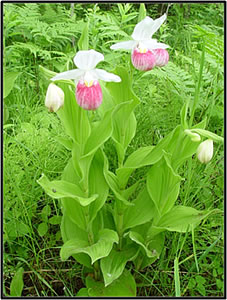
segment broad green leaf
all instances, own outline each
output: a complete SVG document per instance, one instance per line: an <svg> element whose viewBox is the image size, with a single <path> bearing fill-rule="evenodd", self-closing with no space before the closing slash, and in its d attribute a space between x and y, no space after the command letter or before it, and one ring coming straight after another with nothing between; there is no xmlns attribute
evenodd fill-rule
<svg viewBox="0 0 227 300"><path fill-rule="evenodd" d="M82 229L85 230L87 226L86 223L84 211L84 207L80 205L80 203L76 201L72 201L72 199L70 198L62 198L61 201L66 213L74 223ZM79 181L80 179L76 173L74 168L73 165L72 159L70 159L63 172L62 177L63 180L79 185Z"/></svg>
<svg viewBox="0 0 227 300"><path fill-rule="evenodd" d="M3 98L6 98L10 93L13 88L15 80L16 80L20 73L18 72L4 72L3 75Z"/></svg>
<svg viewBox="0 0 227 300"><path fill-rule="evenodd" d="M88 293L90 297L135 297L136 295L136 283L131 273L127 270L125 270L122 275L111 284L106 287L105 288L104 283L95 281L92 277L88 276L86 279L86 285L88 289Z"/></svg>
<svg viewBox="0 0 227 300"><path fill-rule="evenodd" d="M96 216L98 211L102 208L107 198L109 192L109 188L106 182L104 175L104 158L103 154L101 150L98 150L96 153L92 162L89 174L89 190L90 194L98 194L98 196L96 200L90 204L89 208L90 222L95 219Z"/></svg>
<svg viewBox="0 0 227 300"><path fill-rule="evenodd" d="M47 232L48 230L48 226L46 222L43 222L39 224L38 229L37 229L40 236L44 236Z"/></svg>
<svg viewBox="0 0 227 300"><path fill-rule="evenodd" d="M129 238L136 243L142 247L145 252L147 256L148 257L150 258L156 256L156 252L154 253L148 249L148 244L146 242L145 238L137 232L131 231L129 233Z"/></svg>
<svg viewBox="0 0 227 300"><path fill-rule="evenodd" d="M37 182L41 185L48 195L56 199L63 198L71 198L73 202L73 200L75 200L81 204L79 205L85 206L89 205L92 202L96 199L97 199L98 195L96 194L86 198L79 186L66 181L62 180L49 181L47 177L43 174L39 180Z"/></svg>
<svg viewBox="0 0 227 300"><path fill-rule="evenodd" d="M159 221L155 225L156 227L170 231L185 232L188 230L192 230L191 229L192 224L194 227L198 225L201 221L201 220L205 218L210 214L215 212L214 210L209 212L205 211L199 211L191 207L183 206L176 206L171 209L171 210L161 217Z"/></svg>
<svg viewBox="0 0 227 300"><path fill-rule="evenodd" d="M53 225L57 225L62 223L61 222L62 216L56 216L58 215L54 216L50 218L49 218L48 222Z"/></svg>
<svg viewBox="0 0 227 300"><path fill-rule="evenodd" d="M87 112L78 105L76 101L75 94L75 86L73 91L71 87L68 83L59 82L58 84L63 91L65 96L65 99L63 107L57 111L57 114L61 120L65 128L66 132L73 140L79 144L84 144L89 136L91 128L90 129L90 124L88 119Z"/></svg>
<svg viewBox="0 0 227 300"><path fill-rule="evenodd" d="M89 297L88 290L87 288L81 288L76 295L76 297Z"/></svg>
<svg viewBox="0 0 227 300"><path fill-rule="evenodd" d="M118 155L118 159L119 165L122 165L124 160L126 150L129 144L134 136L135 135L137 122L135 117L133 113L130 114L128 121L124 128L119 126L120 122L116 122L122 131L121 135L116 138L114 135L114 133L112 137L115 143L116 150Z"/></svg>
<svg viewBox="0 0 227 300"><path fill-rule="evenodd" d="M121 78L121 82L117 83L117 84L113 82L107 82L106 87L109 91L116 105L117 104L124 102L131 101L132 99L137 101L137 103L139 103L139 99L138 98L135 94L132 89L132 79L130 78L128 70L124 67L118 66L114 71L113 69L113 73L117 75Z"/></svg>
<svg viewBox="0 0 227 300"><path fill-rule="evenodd" d="M172 208L178 196L180 187L181 177L173 171L173 169L170 163L170 157L165 152L164 155L160 161L153 165L148 173L147 178L147 188L148 192L156 207L159 216L163 215Z"/></svg>
<svg viewBox="0 0 227 300"><path fill-rule="evenodd" d="M128 146L135 134L136 128L136 120L133 111L140 101L139 100L132 90L132 80L129 75L128 70L122 67L117 67L113 72L121 78L121 82L117 84L111 83L107 83L106 86L110 93L113 98L113 100L116 104L124 102L128 104L124 106L124 108L119 111L114 115L113 122L114 126L113 127L113 132L112 137L116 144L116 148L118 155L119 163L122 164L124 158L125 152Z"/></svg>
<svg viewBox="0 0 227 300"><path fill-rule="evenodd" d="M105 164L104 169L104 174L106 181L111 189L114 193L118 200L122 201L124 204L128 206L132 206L133 204L130 202L125 198L124 198L123 194L120 189L118 180L115 174L109 171L108 168L108 161L106 157L107 156L104 156L104 160Z"/></svg>
<svg viewBox="0 0 227 300"><path fill-rule="evenodd" d="M174 131L171 141L165 151L171 153L172 155L172 166L174 170L177 170L187 159L191 157L196 153L198 146L200 142L197 142L191 141L191 138L185 134L183 126L177 126ZM204 119L204 120L192 127L192 129L199 128L205 128L206 124L206 119Z"/></svg>
<svg viewBox="0 0 227 300"><path fill-rule="evenodd" d="M97 126L93 128L89 137L85 145L84 154L84 156L90 155L90 154L95 152L110 136L112 132L112 117L114 110L114 108L111 108L110 110L106 112L103 118Z"/></svg>
<svg viewBox="0 0 227 300"><path fill-rule="evenodd" d="M87 185L88 187L88 179L90 167L91 162L94 154L97 150L99 148L109 139L112 133L113 128L112 119L115 113L116 113L120 110L123 109L126 104L122 103L112 108L106 112L103 118L99 123L97 126L93 127L90 135L85 144L84 148L83 155L79 160L79 164L82 175L80 176L82 177L80 182L86 187Z"/></svg>
<svg viewBox="0 0 227 300"><path fill-rule="evenodd" d="M107 111L113 107L117 106L116 105L113 100L113 98L109 91L106 87L107 82L106 84L103 80L102 83L100 80L100 84L102 89L103 98L102 105L101 104L97 111L102 120L104 116ZM119 83L115 83L116 85Z"/></svg>
<svg viewBox="0 0 227 300"><path fill-rule="evenodd" d="M24 284L23 279L23 275L24 269L21 267L20 267L15 274L11 282L10 287L10 296L13 297L21 297L21 296L23 289Z"/></svg>
<svg viewBox="0 0 227 300"><path fill-rule="evenodd" d="M179 128L177 134L178 135L173 138L173 149L168 149L167 151L171 153L172 153L172 158L171 160L173 169L176 170L189 158L193 156L196 152L197 149L200 142L198 142L192 141L190 137L184 133L183 128Z"/></svg>
<svg viewBox="0 0 227 300"><path fill-rule="evenodd" d="M135 265L138 265L139 263L139 269L141 270L155 262L160 256L164 246L164 243L165 237L163 233L161 233L152 238L152 240L148 240L148 237L147 240L147 248L153 255L153 257L148 257L148 256L141 253L139 253L135 261L134 260Z"/></svg>
<svg viewBox="0 0 227 300"><path fill-rule="evenodd" d="M61 227L61 231L63 242L65 243L70 240L74 239L78 239L83 240L87 245L88 243L88 235L86 229L84 230L80 228L70 219L66 213L64 213L62 218ZM72 255L79 263L89 268L91 268L91 259L89 255L85 253L80 253Z"/></svg>
<svg viewBox="0 0 227 300"><path fill-rule="evenodd" d="M132 202L135 206L128 207L124 213L123 226L124 230L130 228L143 224L151 220L156 212L155 206L147 191L146 186L139 194L136 199Z"/></svg>
<svg viewBox="0 0 227 300"><path fill-rule="evenodd" d="M46 216L50 216L51 212L51 207L49 205L45 205L42 210L41 213L41 214Z"/></svg>
<svg viewBox="0 0 227 300"><path fill-rule="evenodd" d="M103 257L108 256L113 246L113 243L118 243L118 236L116 232L112 230L106 229L104 229L99 232L99 237L98 241L94 244L93 245L89 245L86 241L78 239L79 238L72 239L66 242L61 249L60 255L62 260L66 260L70 256L74 254L80 253L84 253L88 254L91 258L92 262L92 264L99 259Z"/></svg>
<svg viewBox="0 0 227 300"><path fill-rule="evenodd" d="M176 129L175 129L168 135L159 142L155 147L153 146L149 146L140 148L131 154L127 159L122 168L118 168L116 172L117 174L118 179L120 183L120 187L123 188L125 187L129 178L129 177L134 170L145 166L155 164L161 158L163 154L162 150L167 148L168 144L169 144Z"/></svg>
<svg viewBox="0 0 227 300"><path fill-rule="evenodd" d="M141 181L142 180L138 180L137 182L126 189L124 190L122 190L122 194L124 198L128 200L133 194L136 190L138 186Z"/></svg>
<svg viewBox="0 0 227 300"><path fill-rule="evenodd" d="M113 249L112 250L108 256L101 259L101 263L100 264L102 272L104 279L105 287L112 283L115 280L123 273L127 261L133 260L137 253L137 249L132 245L120 251L117 251Z"/></svg>
<svg viewBox="0 0 227 300"><path fill-rule="evenodd" d="M84 26L81 36L78 42L78 46L79 50L88 50L89 48L89 20Z"/></svg>
<svg viewBox="0 0 227 300"><path fill-rule="evenodd" d="M23 236L27 234L31 233L31 229L27 224L23 223L21 219L15 220L14 218L13 220L8 222L7 225L7 235L12 239L16 238L17 237Z"/></svg>
<svg viewBox="0 0 227 300"><path fill-rule="evenodd" d="M66 149L71 151L73 148L73 143L71 139L64 137L56 137L55 140L57 141L66 148Z"/></svg>

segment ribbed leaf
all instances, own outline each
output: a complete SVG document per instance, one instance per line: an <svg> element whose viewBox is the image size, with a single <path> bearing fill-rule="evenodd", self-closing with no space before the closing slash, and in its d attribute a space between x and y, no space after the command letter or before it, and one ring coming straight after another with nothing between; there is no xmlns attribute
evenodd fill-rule
<svg viewBox="0 0 227 300"><path fill-rule="evenodd" d="M117 251L113 249L107 257L101 259L101 269L103 274L105 285L106 287L110 284L120 276L123 272L127 261L132 260L135 256L137 252L137 250L135 247L131 246L124 249L120 251Z"/></svg>
<svg viewBox="0 0 227 300"><path fill-rule="evenodd" d="M74 254L80 253L84 253L88 254L91 258L92 262L92 264L100 258L108 256L113 246L113 243L118 243L118 236L116 232L112 230L106 229L104 229L99 232L99 237L98 241L94 244L93 245L89 245L86 241L76 238L68 241L64 244L61 250L60 255L62 260L65 260L70 256Z"/></svg>

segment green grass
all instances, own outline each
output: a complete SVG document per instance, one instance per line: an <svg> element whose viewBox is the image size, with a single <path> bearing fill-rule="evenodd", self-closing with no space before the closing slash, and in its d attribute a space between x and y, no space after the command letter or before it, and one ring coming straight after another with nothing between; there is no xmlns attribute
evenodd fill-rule
<svg viewBox="0 0 227 300"><path fill-rule="evenodd" d="M69 59L77 50L72 48L70 40L72 35L72 20L69 21L70 9L69 4L58 4L54 14L50 4L37 4L33 6L32 14L36 14L38 19L48 25L48 14L53 22L64 21L69 31L61 33L70 38L62 43L53 39L52 45L31 33L31 20L27 18L25 24L21 23L23 8L25 13L28 9L28 4L17 12L13 3L9 5L6 25L8 30L5 38L6 70L15 70L21 72L10 95L4 100L9 111L9 118L3 129L3 156L4 218L3 222L4 238L4 294L10 294L10 283L17 270L21 267L25 269L23 296L66 296L73 297L83 285L83 268L72 258L62 263L59 254L62 243L59 227L59 222L61 214L60 202L55 201L45 194L36 181L44 172L50 179L59 178L69 156L69 152L54 139L66 135L57 116L46 111L44 101L47 84L38 74L38 65L42 65L53 70L58 71L66 66ZM190 4L190 12L187 5L172 4L169 9L168 22L161 35L161 40L170 45L170 62L164 69L156 69L143 75L135 70L133 88L141 100L141 104L136 108L137 132L127 150L127 155L142 146L154 145L180 122L180 109L187 99L190 103L191 110L199 75L202 49L201 36L209 43L205 49L204 67L200 74L202 79L200 90L197 94L198 105L195 110L194 125L206 117L208 121L207 129L223 136L224 101L223 92L224 87L223 62L223 4ZM128 263L138 283L137 296L174 296L179 294L179 287L181 296L224 296L224 271L223 216L221 212L210 216L190 233L183 234L167 232L164 249L159 259L140 273L132 265ZM185 178L182 184L178 202L199 209L207 210L217 208L223 211L224 161L224 147L214 144L214 158L207 166L201 165L194 156L181 170L181 176ZM137 18L123 24L117 5L79 5L75 4L75 20L90 18L91 30L90 45L96 45L96 50L103 51L109 62L104 64L108 70L121 63L128 64L128 56L117 53L115 57L109 49L108 40L123 38L119 33L119 26L130 35ZM28 49L18 48L16 52L10 50L17 42L26 43L28 40L44 51L35 55ZM105 152L111 157L110 168L115 169L117 164L116 154L111 139L105 145ZM156 4L152 6L147 4L148 15L156 17L162 5ZM143 177L148 169L143 168L132 174L130 180L134 182ZM12 30L25 30L25 34L20 41L20 35L12 35ZM138 12L138 5L134 4L127 14ZM115 29L110 36L106 35L109 25L113 25ZM51 52L53 50L68 54L66 56ZM45 51L50 51L52 61ZM79 33L75 31L75 36L79 38Z"/></svg>

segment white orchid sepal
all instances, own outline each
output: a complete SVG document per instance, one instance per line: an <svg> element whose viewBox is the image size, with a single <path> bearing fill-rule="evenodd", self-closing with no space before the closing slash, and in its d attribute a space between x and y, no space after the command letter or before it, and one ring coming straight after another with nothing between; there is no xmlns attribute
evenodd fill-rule
<svg viewBox="0 0 227 300"><path fill-rule="evenodd" d="M150 50L155 49L165 49L169 47L169 46L163 43L159 43L156 39L152 39L152 35L157 31L166 19L166 14L165 14L159 18L155 20L149 17L148 16L136 25L133 32L131 36L132 40L127 41L123 41L115 44L110 47L112 50L123 49L128 50L132 50L136 47L140 48L142 43L146 48Z"/></svg>
<svg viewBox="0 0 227 300"><path fill-rule="evenodd" d="M58 74L52 78L50 79L53 81L57 80L72 79L76 81L77 83L81 78L86 83L89 85L96 80L101 80L109 82L110 81L116 82L120 82L121 80L122 79L118 76L101 69L97 69L95 68L98 63L104 60L104 55L94 50L87 50L85 51L79 51L74 58L74 62L78 69L71 70L63 72Z"/></svg>

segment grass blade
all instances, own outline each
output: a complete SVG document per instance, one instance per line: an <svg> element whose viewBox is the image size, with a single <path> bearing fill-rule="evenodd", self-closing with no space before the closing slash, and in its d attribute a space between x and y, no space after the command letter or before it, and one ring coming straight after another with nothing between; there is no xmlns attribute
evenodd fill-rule
<svg viewBox="0 0 227 300"><path fill-rule="evenodd" d="M175 289L175 295L176 297L180 297L181 296L180 287L180 280L179 273L178 258L176 257L174 261L174 273Z"/></svg>

